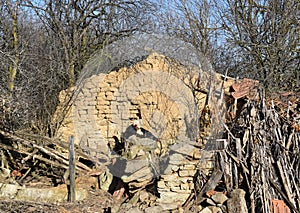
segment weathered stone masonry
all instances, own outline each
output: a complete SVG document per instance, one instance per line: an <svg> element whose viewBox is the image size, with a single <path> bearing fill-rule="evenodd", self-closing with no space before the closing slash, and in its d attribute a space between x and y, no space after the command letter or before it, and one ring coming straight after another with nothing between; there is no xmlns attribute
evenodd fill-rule
<svg viewBox="0 0 300 213"><path fill-rule="evenodd" d="M182 205L194 189L193 178L198 170L209 176L214 166L213 153L201 150L185 142L196 140L190 137L191 131L196 129L195 121L201 113L207 99L207 94L210 87L214 93L210 98L212 112L221 111L224 106L222 102L218 102L222 91L221 84L227 91L232 81L221 81L221 75L209 73L201 70L197 67L186 67L162 55L152 54L142 61L136 63L131 66L123 67L108 74L93 75L71 91L78 90L79 92L57 134L60 139L67 141L69 135L75 135L75 143L92 156L108 155L109 151L108 145L114 146L114 136L120 139L122 134L133 121L142 117L144 128L149 130L162 141L162 149L168 149L172 143L173 154L169 156L168 165L157 183L157 187L160 197L157 201L167 209L175 209L177 205ZM145 175L150 168L145 167L127 179L123 179L130 187L135 188L143 185L149 177ZM218 116L210 118L215 122L214 128L218 130ZM60 94L62 102L68 93L64 91ZM208 136L210 129L206 129Z"/></svg>
<svg viewBox="0 0 300 213"><path fill-rule="evenodd" d="M57 134L62 140L66 141L69 135L75 135L75 143L80 144L83 149L87 149L92 153L99 151L107 153L107 144L113 142L111 137L115 136L120 137L122 132L131 124L133 119L137 119L139 111L143 120L143 124L145 128L155 133L160 138L165 139L176 138L182 140L187 140L186 132L190 126L192 119L196 119L196 110L200 114L204 106L206 98L206 92L211 78L207 72L201 72L194 67L188 68L161 55L153 54L144 60L135 64L130 67L123 67L118 70L105 74L95 75L87 79L79 86L73 90L80 88L79 93L67 116L64 121ZM220 87L221 83L221 76L215 75L213 81L214 87ZM62 92L61 97L63 101L67 92ZM197 91L192 94L192 88L197 88Z"/></svg>

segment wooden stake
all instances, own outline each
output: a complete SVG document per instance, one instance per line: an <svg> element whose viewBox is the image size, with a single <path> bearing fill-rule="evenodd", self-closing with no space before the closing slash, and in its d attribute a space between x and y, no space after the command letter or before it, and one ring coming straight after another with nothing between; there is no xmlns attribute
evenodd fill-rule
<svg viewBox="0 0 300 213"><path fill-rule="evenodd" d="M74 143L74 138L73 136L69 136L69 170L70 186L69 186L70 188L69 193L70 191L69 198L69 202L74 202L76 199L76 191L75 174L75 160Z"/></svg>

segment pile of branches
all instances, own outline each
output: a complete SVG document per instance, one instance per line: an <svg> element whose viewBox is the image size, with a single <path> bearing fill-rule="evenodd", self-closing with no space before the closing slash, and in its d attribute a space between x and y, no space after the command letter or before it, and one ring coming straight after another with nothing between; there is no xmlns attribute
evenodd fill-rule
<svg viewBox="0 0 300 213"><path fill-rule="evenodd" d="M251 212L271 212L271 202L276 199L283 200L290 209L295 212L299 212L300 206L300 146L300 101L299 96L291 94L287 94L279 98L266 100L262 97L258 100L248 100L241 109L234 120L227 125L229 145L225 151L225 161L229 162L230 169L224 170L224 174L227 190L235 188L243 188L247 193L246 199Z"/></svg>
<svg viewBox="0 0 300 213"><path fill-rule="evenodd" d="M45 137L44 136L13 132L0 130L0 158L1 162L0 169L0 182L17 184L22 186L27 185L31 185L34 183L39 183L43 185L47 184L53 186L60 184L65 183L68 178L69 160L68 144ZM76 162L76 171L82 174L86 174L92 171L90 164L93 164L98 161L89 157L78 148L76 150L77 159ZM85 159L85 162L80 162L80 159Z"/></svg>

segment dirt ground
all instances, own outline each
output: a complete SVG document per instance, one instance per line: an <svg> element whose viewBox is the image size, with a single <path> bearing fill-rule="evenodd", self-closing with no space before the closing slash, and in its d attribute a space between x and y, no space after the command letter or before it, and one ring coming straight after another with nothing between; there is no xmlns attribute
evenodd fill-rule
<svg viewBox="0 0 300 213"><path fill-rule="evenodd" d="M30 202L26 201L4 200L0 200L0 212L3 213L32 213L30 212L39 213L81 213L95 213L100 212L98 213L108 212L106 213L112 212L116 212L119 207L121 203L114 200L112 195L106 192L102 191L97 192L91 192L88 198L83 201L80 201L72 203L67 202L61 203L52 203Z"/></svg>

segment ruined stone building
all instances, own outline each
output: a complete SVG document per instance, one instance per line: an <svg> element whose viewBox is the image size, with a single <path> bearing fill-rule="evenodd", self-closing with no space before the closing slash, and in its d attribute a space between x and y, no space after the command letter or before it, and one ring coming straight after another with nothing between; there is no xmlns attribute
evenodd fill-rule
<svg viewBox="0 0 300 213"><path fill-rule="evenodd" d="M81 85L71 89L73 91L77 90L77 95L67 115L59 129L57 135L66 142L69 135L74 135L76 143L88 149L92 152L100 151L105 153L108 149L107 144L113 143L113 136L121 138L121 134L125 132L126 128L132 124L134 119L142 119L143 127L150 131L157 137L163 140L175 139L196 141L198 139L197 130L197 124L207 100L207 94L211 91L209 103L211 110L220 113L225 105L220 93L228 90L233 81L231 80L223 81L222 75L201 70L199 67L186 67L175 61L167 57L154 53L130 66L125 66L106 74L98 74L84 80ZM61 102L63 102L68 94L68 91L63 91L60 96ZM219 120L218 115L213 114L216 120ZM214 123L216 130L218 127L218 122Z"/></svg>
<svg viewBox="0 0 300 213"><path fill-rule="evenodd" d="M120 176L133 193L146 184L156 175L160 176L157 185L161 203L172 202L173 206L164 208L175 208L178 203L182 204L188 197L193 189L193 177L196 172L198 162L202 159L202 167L207 174L213 169L213 154L199 149L204 147L204 143L211 138L217 139L221 137L222 123L219 119L224 119L225 99L233 80L207 70L202 70L201 67L184 65L164 55L153 53L138 60L133 63L117 67L111 72L97 74L85 79L77 86L69 90L61 92L60 97L62 105L70 94L74 94L70 107L57 132L57 136L62 140L67 142L70 135L74 135L75 143L83 150L91 156L99 158L110 155L117 142L122 144L124 132L136 121L141 122L144 129L151 133L159 142L159 146L153 148L155 153L160 157L167 154L168 160L163 170L158 169L158 174L153 174L153 166L148 166L149 158L139 161L139 168ZM139 155L138 151L132 155L130 159L136 159ZM132 162L127 160L127 169ZM197 147L190 145L197 142ZM147 155L147 151L140 154ZM172 155L168 151L172 149Z"/></svg>

